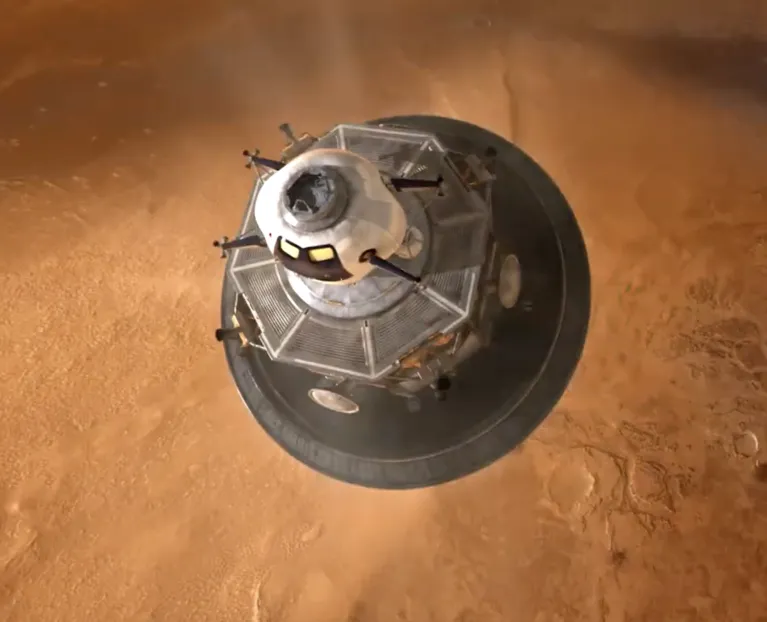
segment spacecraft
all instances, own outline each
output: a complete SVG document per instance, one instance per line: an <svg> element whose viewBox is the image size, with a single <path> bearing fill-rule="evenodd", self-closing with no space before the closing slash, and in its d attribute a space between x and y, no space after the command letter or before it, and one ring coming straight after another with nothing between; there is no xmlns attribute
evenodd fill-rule
<svg viewBox="0 0 767 622"><path fill-rule="evenodd" d="M259 150L245 150L246 166L256 174L238 234L213 242L226 260L222 300L222 323L215 336L222 342L233 379L247 408L271 437L291 455L313 469L346 482L377 488L410 488L434 485L468 475L512 451L539 425L560 399L580 358L588 326L590 302L589 266L582 235L567 201L541 167L511 142L470 123L434 116L404 116L336 126L321 135L295 135L287 123L279 127L287 142L278 159L262 157Z"/></svg>

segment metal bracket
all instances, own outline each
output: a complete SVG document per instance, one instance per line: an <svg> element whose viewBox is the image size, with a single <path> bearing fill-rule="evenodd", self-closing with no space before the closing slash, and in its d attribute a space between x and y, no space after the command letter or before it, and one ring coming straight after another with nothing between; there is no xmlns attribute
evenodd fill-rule
<svg viewBox="0 0 767 622"><path fill-rule="evenodd" d="M287 162L308 150L317 140L317 138L307 133L303 133L300 137L296 137L291 127L288 123L284 123L279 126L280 131L285 135L287 142L286 146L282 149L282 161Z"/></svg>
<svg viewBox="0 0 767 622"><path fill-rule="evenodd" d="M260 340L261 330L257 323L252 317L248 308L242 297L238 295L235 304L235 308L232 318L233 327L220 328L215 331L215 337L217 341L221 342L225 340L233 340L237 339L241 341L243 347L260 347Z"/></svg>

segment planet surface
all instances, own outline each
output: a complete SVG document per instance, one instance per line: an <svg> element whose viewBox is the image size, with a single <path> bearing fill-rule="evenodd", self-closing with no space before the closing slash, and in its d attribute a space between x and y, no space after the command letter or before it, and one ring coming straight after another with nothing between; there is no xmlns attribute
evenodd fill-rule
<svg viewBox="0 0 767 622"><path fill-rule="evenodd" d="M308 2L27 0L4 6L0 27L0 474L0 620L196 620L272 622L508 622L687 620L762 621L767 610L767 90L767 7L758 1L532 2L394 0L384 3ZM284 142L276 128L287 120L297 132L321 133L335 124L408 114L435 114L473 122L517 144L556 181L581 225L592 268L592 314L584 354L566 393L548 418L520 447L488 468L451 484L406 492L368 490L320 476L284 453L257 425L240 400L213 332L218 326L223 263L209 243L238 227L253 177L242 165L243 148L278 157Z"/></svg>

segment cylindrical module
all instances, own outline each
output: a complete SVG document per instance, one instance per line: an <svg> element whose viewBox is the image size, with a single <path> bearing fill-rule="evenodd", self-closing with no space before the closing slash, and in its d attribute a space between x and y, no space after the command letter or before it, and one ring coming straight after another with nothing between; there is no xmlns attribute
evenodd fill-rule
<svg viewBox="0 0 767 622"><path fill-rule="evenodd" d="M404 242L407 225L405 210L384 182L378 169L368 160L352 152L338 149L316 149L297 156L266 180L256 200L254 213L257 224L271 252L289 269L303 276L331 283L346 284L359 281L375 268L369 261L367 253L374 250L377 257L388 260Z"/></svg>

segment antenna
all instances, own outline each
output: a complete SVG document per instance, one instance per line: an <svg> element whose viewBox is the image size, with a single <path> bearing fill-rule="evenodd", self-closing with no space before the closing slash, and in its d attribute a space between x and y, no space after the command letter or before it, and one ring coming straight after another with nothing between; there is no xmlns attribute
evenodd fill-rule
<svg viewBox="0 0 767 622"><path fill-rule="evenodd" d="M247 160L245 167L250 169L254 166L262 166L277 171L284 167L284 163L280 161L267 158L263 158L259 156L260 150L256 149L254 153L252 153L247 149L243 151L243 155Z"/></svg>
<svg viewBox="0 0 767 622"><path fill-rule="evenodd" d="M368 262L372 265L380 268L396 276L398 276L414 283L420 283L421 281L420 277L414 275L402 269L390 262L378 256L375 249L371 249L364 252L360 257L360 262Z"/></svg>
<svg viewBox="0 0 767 622"><path fill-rule="evenodd" d="M220 240L213 241L213 246L221 249L221 258L227 257L227 252L233 248L254 247L266 248L267 246L265 241L260 235L250 235L230 240L225 236Z"/></svg>

